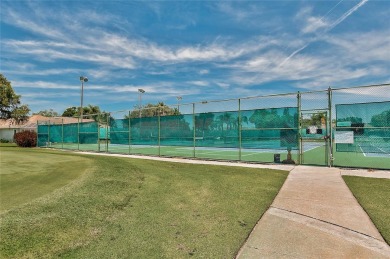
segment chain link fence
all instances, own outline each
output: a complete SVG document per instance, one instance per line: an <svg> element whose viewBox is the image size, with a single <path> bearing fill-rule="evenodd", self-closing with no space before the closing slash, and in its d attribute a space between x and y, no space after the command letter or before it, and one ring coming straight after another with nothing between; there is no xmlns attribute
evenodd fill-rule
<svg viewBox="0 0 390 259"><path fill-rule="evenodd" d="M336 89L332 91L332 108L335 114L333 123L335 144L333 157L334 159L333 164L337 166L346 166L390 169L390 85L379 85L365 87Z"/></svg>
<svg viewBox="0 0 390 259"><path fill-rule="evenodd" d="M38 146L43 147L127 154L136 154L158 156L269 163L289 163L314 165L377 168L390 169L390 84L334 89L330 88L322 91L302 92L224 100L208 101L168 106L161 103L157 106L148 105L137 109L90 115L86 115L81 118L72 118L38 123Z"/></svg>

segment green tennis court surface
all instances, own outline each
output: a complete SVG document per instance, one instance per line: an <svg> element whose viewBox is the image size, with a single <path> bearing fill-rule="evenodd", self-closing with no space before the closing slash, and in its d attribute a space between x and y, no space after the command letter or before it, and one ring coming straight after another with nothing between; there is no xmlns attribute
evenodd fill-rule
<svg viewBox="0 0 390 259"><path fill-rule="evenodd" d="M121 154L149 155L156 156L175 157L194 158L218 160L230 160L237 161L270 163L274 162L274 154L280 154L280 161L287 159L287 149L275 149L269 148L265 149L247 148L241 149L241 154L239 148L194 147L192 146L168 146L146 145L131 145L111 144L101 143L100 145L96 144L60 143L51 143L49 147L54 148L74 150L100 152L105 152ZM375 168L388 169L390 161L390 154L381 153L347 152L338 152L334 149L334 165L337 166ZM303 164L312 165L326 165L325 146L323 142L303 143ZM291 150L293 160L297 161L298 157L298 150Z"/></svg>
<svg viewBox="0 0 390 259"><path fill-rule="evenodd" d="M239 160L240 154L240 150L237 148L226 148L204 147L197 147L189 146L185 147L181 146L167 146L145 145L136 145L104 144L93 144L61 143L52 143L49 147L55 148L75 150L108 152L112 153L127 154L156 155L176 157L187 157L206 158L220 160ZM281 160L287 158L287 149L241 149L241 160L247 161L274 162L274 154L281 154ZM293 149L292 154L298 153ZM314 147L310 147L312 150Z"/></svg>

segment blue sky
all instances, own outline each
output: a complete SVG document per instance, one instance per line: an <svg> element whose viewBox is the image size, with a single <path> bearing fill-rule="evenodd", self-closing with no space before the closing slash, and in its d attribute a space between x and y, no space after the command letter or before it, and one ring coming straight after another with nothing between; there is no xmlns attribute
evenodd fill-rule
<svg viewBox="0 0 390 259"><path fill-rule="evenodd" d="M1 57L0 72L6 76L18 94L22 94L22 102L28 104L33 112L49 109L62 113L67 107L80 105L80 75L88 76L89 80L84 89L84 104L98 105L102 110L111 111L130 109L138 104L138 88L144 89L143 104L162 101L168 104L177 104L176 96L182 96L182 103L277 93L325 89L329 86L340 87L390 82L390 1L359 0L315 1L108 1L52 1L48 0L36 1L1 0Z"/></svg>

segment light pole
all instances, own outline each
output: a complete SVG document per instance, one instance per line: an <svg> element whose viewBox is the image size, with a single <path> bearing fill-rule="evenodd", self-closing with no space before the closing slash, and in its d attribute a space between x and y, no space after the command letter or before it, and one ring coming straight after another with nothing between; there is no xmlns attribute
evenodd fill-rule
<svg viewBox="0 0 390 259"><path fill-rule="evenodd" d="M145 93L145 90L141 89L138 89L139 95L139 118L141 118L141 114L142 100L142 94Z"/></svg>
<svg viewBox="0 0 390 259"><path fill-rule="evenodd" d="M178 104L177 103L178 108L177 109L179 114L179 109L181 99L182 101L182 96L177 96L177 100Z"/></svg>
<svg viewBox="0 0 390 259"><path fill-rule="evenodd" d="M81 86L81 100L80 113L81 123L83 119L83 86L84 82L88 82L88 78L83 76L80 76Z"/></svg>

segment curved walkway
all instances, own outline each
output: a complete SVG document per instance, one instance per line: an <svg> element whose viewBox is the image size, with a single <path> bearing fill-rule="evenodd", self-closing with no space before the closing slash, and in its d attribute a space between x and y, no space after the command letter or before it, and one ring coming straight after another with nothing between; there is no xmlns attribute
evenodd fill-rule
<svg viewBox="0 0 390 259"><path fill-rule="evenodd" d="M250 258L390 258L390 248L385 242L368 216L358 203L343 180L341 175L354 175L367 177L390 178L390 171L346 170L348 169L306 166L253 164L230 162L221 162L183 159L97 153L89 153L95 155L127 157L185 163L208 164L216 164L220 165L278 169L290 171L289 176L271 206L262 217L239 252L237 258L243 259Z"/></svg>

